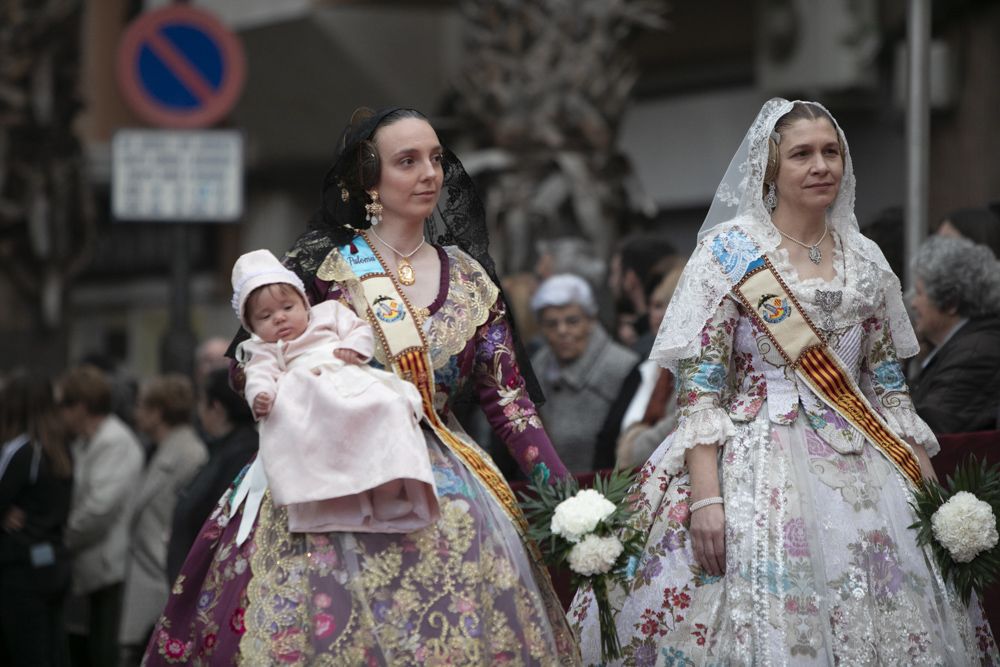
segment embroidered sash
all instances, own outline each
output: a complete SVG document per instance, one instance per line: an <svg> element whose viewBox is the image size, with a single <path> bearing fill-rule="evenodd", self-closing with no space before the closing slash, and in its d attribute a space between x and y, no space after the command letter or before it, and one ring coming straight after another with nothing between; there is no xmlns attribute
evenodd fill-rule
<svg viewBox="0 0 1000 667"><path fill-rule="evenodd" d="M773 343L778 351L819 398L857 429L916 487L922 486L922 476L919 464L910 446L892 431L881 416L870 404L835 352L818 332L778 272L766 257L761 257L751 263L742 279L733 288L734 294Z"/></svg>
<svg viewBox="0 0 1000 667"><path fill-rule="evenodd" d="M440 419L433 406L434 388L434 374L429 359L424 334L414 314L415 310L384 266L381 258L361 234L351 243L340 248L340 253L359 279L367 305L366 317L386 354L386 362L399 377L409 381L416 386L422 398L426 420L441 440L485 486L508 514L522 535L526 533L527 523L514 494L497 469L470 446L454 435Z"/></svg>

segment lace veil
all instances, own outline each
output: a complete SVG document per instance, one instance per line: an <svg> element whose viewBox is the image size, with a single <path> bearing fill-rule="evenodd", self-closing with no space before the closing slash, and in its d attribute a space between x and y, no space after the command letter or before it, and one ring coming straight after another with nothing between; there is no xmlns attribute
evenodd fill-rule
<svg viewBox="0 0 1000 667"><path fill-rule="evenodd" d="M700 349L700 331L734 284L744 275L750 263L759 257L776 249L781 239L763 203L763 185L768 153L768 141L778 120L792 109L796 101L774 98L764 104L735 154L718 188L706 218L698 234L698 244L683 272L654 342L650 357L664 367L676 370L679 360L697 355ZM839 234L845 249L859 254L879 269L892 336L899 356L908 357L917 353L918 345L903 302L900 283L877 245L860 233L854 210L856 183L848 143L840 126L833 120L844 149L844 172L838 194L827 213L828 225ZM725 247L724 261L720 261L713 249ZM727 234L737 227L743 236ZM819 103L805 102L825 110Z"/></svg>

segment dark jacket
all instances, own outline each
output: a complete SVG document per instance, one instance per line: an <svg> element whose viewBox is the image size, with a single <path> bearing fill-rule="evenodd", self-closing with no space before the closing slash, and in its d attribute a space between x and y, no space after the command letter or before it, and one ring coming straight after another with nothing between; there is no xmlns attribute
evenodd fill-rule
<svg viewBox="0 0 1000 667"><path fill-rule="evenodd" d="M186 487L180 491L174 512L167 558L167 575L171 585L179 573L188 553L204 523L243 467L251 461L258 448L258 434L252 425L241 425L222 438L208 443L209 459Z"/></svg>
<svg viewBox="0 0 1000 667"><path fill-rule="evenodd" d="M7 464L0 476L0 517L14 505L25 513L25 523L23 529L13 532L0 532L0 564L30 566L33 558L44 562L44 567L58 561L69 561L63 541L63 533L69 512L72 487L71 478L58 478L52 473L47 458L25 438L19 448L15 442L7 443L13 455L7 458Z"/></svg>
<svg viewBox="0 0 1000 667"><path fill-rule="evenodd" d="M24 511L24 528L12 532L0 531L0 628L4 632L0 645L0 664L46 667L68 664L63 631L62 608L70 587L70 555L63 542L63 533L69 514L72 490L71 478L57 476L40 448L34 447L24 436L3 444L0 451L0 516L5 516L12 506Z"/></svg>
<svg viewBox="0 0 1000 667"><path fill-rule="evenodd" d="M935 433L951 433L989 430L995 427L1000 399L1000 316L971 319L938 349L917 378L911 392L915 407L918 413Z"/></svg>

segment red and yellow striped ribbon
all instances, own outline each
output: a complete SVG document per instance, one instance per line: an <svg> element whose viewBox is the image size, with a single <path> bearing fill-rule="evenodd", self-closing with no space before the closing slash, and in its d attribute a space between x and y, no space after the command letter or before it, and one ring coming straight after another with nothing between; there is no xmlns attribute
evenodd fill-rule
<svg viewBox="0 0 1000 667"><path fill-rule="evenodd" d="M440 419L433 406L432 373L428 367L426 354L421 350L410 350L396 358L395 362L399 369L398 374L416 386L423 400L424 411L428 422L447 447L452 450L492 493L504 508L523 534L527 531L527 522L512 490L497 470L486 462L481 455L452 433Z"/></svg>
<svg viewBox="0 0 1000 667"><path fill-rule="evenodd" d="M839 413L861 431L878 448L917 486L922 485L922 473L918 462L911 449L904 443L876 417L865 399L858 396L840 364L830 358L828 351L820 346L813 346L802 353L797 362L804 378L817 393L826 398Z"/></svg>

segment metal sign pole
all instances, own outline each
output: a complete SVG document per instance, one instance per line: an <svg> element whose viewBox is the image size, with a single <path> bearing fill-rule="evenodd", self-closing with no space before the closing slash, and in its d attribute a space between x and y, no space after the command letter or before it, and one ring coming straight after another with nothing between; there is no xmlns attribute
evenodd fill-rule
<svg viewBox="0 0 1000 667"><path fill-rule="evenodd" d="M911 290L914 281L911 263L928 231L929 137L929 60L931 5L930 0L909 0L907 23L907 53L908 77L906 119L906 172L907 176L905 208L905 258L904 287Z"/></svg>
<svg viewBox="0 0 1000 667"><path fill-rule="evenodd" d="M233 108L243 87L246 60L238 38L212 14L177 0L172 4L143 14L128 26L119 45L117 75L124 99L145 121L169 129L159 132L119 130L113 141L114 169L112 207L116 218L124 220L156 220L172 225L172 238L169 323L160 345L161 371L193 374L196 343L191 321L191 264L188 252L190 231L185 222L237 222L242 208L242 139L231 132L193 130L218 124Z"/></svg>
<svg viewBox="0 0 1000 667"><path fill-rule="evenodd" d="M160 350L161 354L160 365L161 373L178 372L193 378L195 353L197 341L191 325L190 311L191 301L190 290L191 264L188 252L189 229L187 224L180 222L169 223L172 228L172 239L171 282L169 312L169 324L161 340Z"/></svg>

